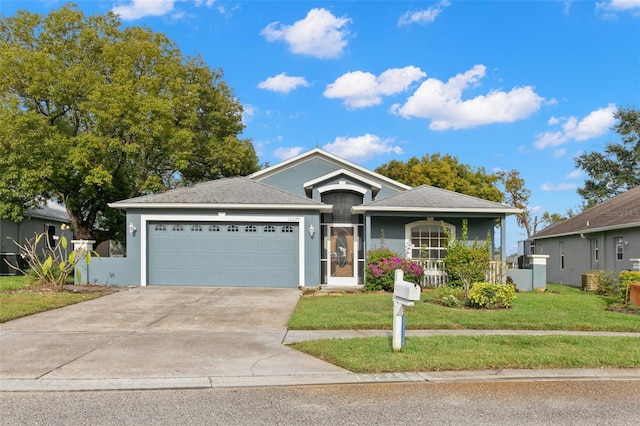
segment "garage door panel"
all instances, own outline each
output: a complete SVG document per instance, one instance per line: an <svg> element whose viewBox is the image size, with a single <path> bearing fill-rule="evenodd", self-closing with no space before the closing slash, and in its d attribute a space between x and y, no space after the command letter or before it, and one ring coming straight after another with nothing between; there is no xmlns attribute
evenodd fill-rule
<svg viewBox="0 0 640 426"><path fill-rule="evenodd" d="M299 230L297 224L268 223L264 224L232 223L152 223L148 224L148 284L153 285L186 285L296 287L299 283Z"/></svg>

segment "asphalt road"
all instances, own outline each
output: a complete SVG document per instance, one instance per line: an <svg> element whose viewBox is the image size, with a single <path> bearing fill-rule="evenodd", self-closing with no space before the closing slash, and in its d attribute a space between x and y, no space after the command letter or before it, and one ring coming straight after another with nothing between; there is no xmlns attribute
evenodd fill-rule
<svg viewBox="0 0 640 426"><path fill-rule="evenodd" d="M401 425L410 424L459 425L637 425L640 418L640 381L551 381L547 382L501 382L444 384L418 383L246 388L224 388L196 390L70 392L31 393L27 392L0 393L0 424L5 425L293 425Z"/></svg>

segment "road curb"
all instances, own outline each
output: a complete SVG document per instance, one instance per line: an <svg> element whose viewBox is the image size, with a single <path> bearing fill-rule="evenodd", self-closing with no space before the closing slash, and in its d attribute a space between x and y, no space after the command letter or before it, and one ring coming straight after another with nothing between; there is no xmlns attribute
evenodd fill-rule
<svg viewBox="0 0 640 426"><path fill-rule="evenodd" d="M410 383L452 383L518 381L587 381L610 380L640 380L640 369L543 369L539 370L488 370L363 374L347 373L325 374L307 374L267 376L159 378L80 379L0 379L0 392L39 392L145 390L234 388L248 387L301 386L353 384Z"/></svg>

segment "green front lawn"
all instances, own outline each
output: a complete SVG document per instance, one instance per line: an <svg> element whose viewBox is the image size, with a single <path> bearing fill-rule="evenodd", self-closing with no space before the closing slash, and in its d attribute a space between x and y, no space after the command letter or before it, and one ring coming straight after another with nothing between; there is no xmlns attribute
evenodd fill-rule
<svg viewBox="0 0 640 426"><path fill-rule="evenodd" d="M363 373L516 368L640 368L640 337L602 337L557 335L543 336L444 336L408 337L402 352L394 353L390 337L316 340L292 344L293 348L317 357L354 372ZM640 332L640 315L612 312L605 309L613 300L577 289L551 284L547 293L519 292L511 310L482 310L449 308L429 302L438 296L433 292L423 293L421 302L406 309L406 328L411 329L467 329L498 330L503 329L617 331ZM383 293L369 294L301 298L289 325L289 329L392 329L392 295Z"/></svg>
<svg viewBox="0 0 640 426"><path fill-rule="evenodd" d="M609 311L604 308L614 300L574 288L558 285L549 285L546 293L528 292L519 292L511 310L482 310L449 308L428 302L436 297L435 292L426 292L422 294L422 301L406 309L406 329L488 329L569 330L608 331L631 331L640 332L640 316ZM392 325L392 295L387 293L365 293L352 295L315 297L305 297L300 300L289 324L289 329L390 329Z"/></svg>
<svg viewBox="0 0 640 426"><path fill-rule="evenodd" d="M92 299L99 296L99 293L86 293L82 294L67 292L53 292L44 288L29 285L28 277L24 276L4 276L0 278L0 323L37 313Z"/></svg>

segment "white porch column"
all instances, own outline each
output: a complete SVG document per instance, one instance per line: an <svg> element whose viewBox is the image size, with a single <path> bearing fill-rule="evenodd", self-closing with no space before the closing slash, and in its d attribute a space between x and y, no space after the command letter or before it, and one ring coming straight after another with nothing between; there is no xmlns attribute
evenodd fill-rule
<svg viewBox="0 0 640 426"><path fill-rule="evenodd" d="M506 225L507 227L506 220L506 216L504 216L500 218L500 230L501 260L501 265L505 265L506 263Z"/></svg>

